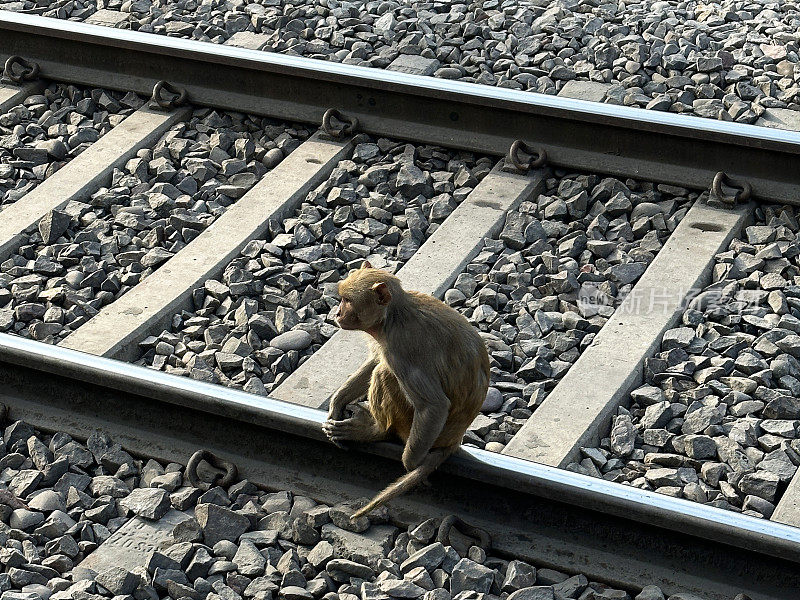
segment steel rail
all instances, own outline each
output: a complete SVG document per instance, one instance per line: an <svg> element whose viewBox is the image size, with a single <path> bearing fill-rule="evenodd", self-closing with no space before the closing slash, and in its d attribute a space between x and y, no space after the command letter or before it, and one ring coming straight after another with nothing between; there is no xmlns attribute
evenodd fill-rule
<svg viewBox="0 0 800 600"><path fill-rule="evenodd" d="M800 133L604 104L283 55L10 12L0 10L0 60L16 54L40 64L42 76L54 80L149 93L160 79L185 88L194 103L302 122L320 123L325 110L332 107L358 119L360 131L503 156L517 138L546 150L550 164L707 190L718 171L751 184L755 198L800 205L800 190L796 169L800 145Z"/></svg>
<svg viewBox="0 0 800 600"><path fill-rule="evenodd" d="M800 529L649 492L481 450L465 448L432 477L432 485L392 502L393 512L404 522L455 512L491 532L496 550L567 571L576 572L629 589L655 582L670 593L693 592L712 600L731 599L737 592L747 592L756 600L788 600L800 587ZM10 418L22 418L45 430L64 430L84 438L96 430L106 430L133 453L184 462L197 447L206 447L237 462L244 475L257 483L290 489L329 502L372 495L400 471L397 445L381 444L345 452L326 442L319 428L325 413L286 403L0 333L0 401L10 409Z"/></svg>

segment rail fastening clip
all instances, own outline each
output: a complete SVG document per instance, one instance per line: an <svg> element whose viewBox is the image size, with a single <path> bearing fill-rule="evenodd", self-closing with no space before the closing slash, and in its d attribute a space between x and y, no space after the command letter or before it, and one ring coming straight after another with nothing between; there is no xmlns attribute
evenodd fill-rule
<svg viewBox="0 0 800 600"><path fill-rule="evenodd" d="M476 545L488 552L491 547L491 539L488 533L484 530L466 523L459 517L455 515L450 515L443 518L437 534L437 541L446 546L452 546L451 533L454 528L466 536L476 541Z"/></svg>
<svg viewBox="0 0 800 600"><path fill-rule="evenodd" d="M724 204L731 205L746 202L750 197L752 193L752 187L747 181L734 179L730 177L721 170L715 176L712 183L712 192L717 199ZM723 186L737 190L733 195L726 195L722 188Z"/></svg>
<svg viewBox="0 0 800 600"><path fill-rule="evenodd" d="M32 81L38 78L40 71L40 66L36 63L25 59L17 55L12 55L6 61L4 67L3 75L14 83L20 84L27 81Z"/></svg>
<svg viewBox="0 0 800 600"><path fill-rule="evenodd" d="M531 169L539 168L545 165L547 161L547 154L544 148L540 147L532 147L522 140L515 140L512 144L507 154L506 159L513 167L519 171L525 172ZM523 160L523 154L527 156Z"/></svg>
<svg viewBox="0 0 800 600"><path fill-rule="evenodd" d="M151 99L151 108L156 109L161 109L166 111L171 110L182 105L187 101L188 95L185 88L176 86L166 81L162 80L155 84ZM165 92L170 95L165 97Z"/></svg>
<svg viewBox="0 0 800 600"><path fill-rule="evenodd" d="M324 113L321 126L324 132L332 138L339 139L345 136L349 136L354 134L358 127L359 123L356 117L347 116L337 109L331 108ZM334 127L333 122L334 119L342 124L338 127Z"/></svg>
<svg viewBox="0 0 800 600"><path fill-rule="evenodd" d="M235 464L231 462L218 457L208 450L204 449L194 453L189 460L186 467L186 474L189 481L192 486L203 491L207 491L213 485L224 487L230 486L235 480L238 474L238 470ZM198 471L198 467L201 461L205 461L213 467L225 471L224 475L221 473L217 474L211 482L202 481L199 476Z"/></svg>

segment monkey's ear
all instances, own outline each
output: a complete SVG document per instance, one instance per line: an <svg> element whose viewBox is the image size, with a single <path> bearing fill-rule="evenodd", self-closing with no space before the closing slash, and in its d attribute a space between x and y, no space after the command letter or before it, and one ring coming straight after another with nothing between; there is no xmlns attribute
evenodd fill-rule
<svg viewBox="0 0 800 600"><path fill-rule="evenodd" d="M373 285L372 288L376 293L378 297L378 305L387 305L390 301L392 297L389 288L385 282L378 282Z"/></svg>
<svg viewBox="0 0 800 600"><path fill-rule="evenodd" d="M361 269L373 268L370 262L366 260L362 263L362 264L360 268Z"/></svg>

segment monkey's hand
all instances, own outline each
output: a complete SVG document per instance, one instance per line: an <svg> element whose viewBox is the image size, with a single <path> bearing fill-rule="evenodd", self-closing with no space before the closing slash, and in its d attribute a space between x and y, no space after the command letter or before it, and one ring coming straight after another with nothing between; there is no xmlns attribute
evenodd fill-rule
<svg viewBox="0 0 800 600"><path fill-rule="evenodd" d="M347 418L351 416L358 399L351 399L339 390L332 395L329 402L328 417L328 421L338 421Z"/></svg>
<svg viewBox="0 0 800 600"><path fill-rule="evenodd" d="M323 425L323 430L333 443L340 447L342 442L371 442L386 439L387 433L378 426L368 409L356 403L348 405L348 413L352 410L352 414L347 414L347 418L342 420L328 419Z"/></svg>
<svg viewBox="0 0 800 600"><path fill-rule="evenodd" d="M341 442L339 434L340 430L337 426L343 422L329 417L329 418L322 426L323 431L332 443L341 449L345 450L348 448Z"/></svg>
<svg viewBox="0 0 800 600"><path fill-rule="evenodd" d="M346 404L338 401L336 395L335 395L330 398L328 417L328 421L334 421L339 420L342 418L344 410Z"/></svg>

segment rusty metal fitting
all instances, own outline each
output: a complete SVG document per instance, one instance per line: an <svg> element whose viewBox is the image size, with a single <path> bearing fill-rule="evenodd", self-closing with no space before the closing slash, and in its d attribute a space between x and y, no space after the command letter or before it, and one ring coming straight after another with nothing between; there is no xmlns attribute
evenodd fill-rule
<svg viewBox="0 0 800 600"><path fill-rule="evenodd" d="M238 474L238 470L235 464L231 462L218 457L207 449L196 451L189 460L186 467L186 475L191 485L196 488L205 491L214 486L226 487L234 483ZM203 481L199 478L198 469L202 460L215 468L226 472L224 473L218 473L211 482Z"/></svg>
<svg viewBox="0 0 800 600"><path fill-rule="evenodd" d="M32 81L38 78L40 71L40 67L37 63L29 61L17 55L13 55L6 60L3 73L6 78L15 83L20 84L27 81Z"/></svg>
<svg viewBox="0 0 800 600"><path fill-rule="evenodd" d="M547 161L547 154L543 147L532 147L522 140L515 140L512 144L505 159L519 171L526 171L544 166ZM522 159L525 154L526 158Z"/></svg>
<svg viewBox="0 0 800 600"><path fill-rule="evenodd" d="M324 113L321 126L324 132L330 137L338 139L343 137L352 135L356 132L359 123L357 118L345 115L337 109L331 108ZM334 127L333 122L334 119L342 125L339 127Z"/></svg>
<svg viewBox="0 0 800 600"><path fill-rule="evenodd" d="M733 179L721 171L715 175L712 185L712 192L717 199L724 204L732 205L748 201L752 192L752 186L746 181ZM733 195L728 195L723 192L723 186L737 190Z"/></svg>
<svg viewBox="0 0 800 600"><path fill-rule="evenodd" d="M455 515L449 515L444 518L438 530L437 537L437 541L446 546L453 546L450 538L452 530L455 529L464 535L476 541L476 545L488 552L491 547L491 539L488 533L484 530L466 523L459 517Z"/></svg>
<svg viewBox="0 0 800 600"><path fill-rule="evenodd" d="M171 110L182 105L186 102L188 95L185 88L175 86L165 80L161 80L155 84L151 99L151 108L159 108L163 110Z"/></svg>

